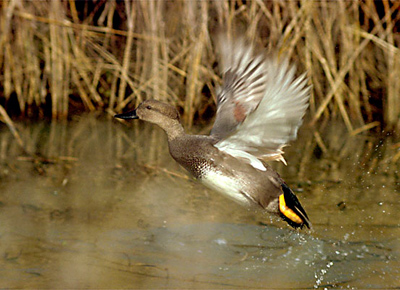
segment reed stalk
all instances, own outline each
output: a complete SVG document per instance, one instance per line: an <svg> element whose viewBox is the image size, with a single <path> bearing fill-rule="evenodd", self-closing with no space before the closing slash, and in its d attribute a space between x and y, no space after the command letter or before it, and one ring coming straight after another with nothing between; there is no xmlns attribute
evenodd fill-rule
<svg viewBox="0 0 400 290"><path fill-rule="evenodd" d="M50 116L55 119L64 119L78 111L105 110L111 114L134 107L144 99L154 98L175 104L182 112L185 125L190 127L208 111L215 111L213 86L220 84L221 78L217 63L216 37L221 33L234 37L245 35L247 39L274 55L289 57L297 65L299 73L307 70L313 89L310 104L310 122L316 130L324 119L338 119L346 125L350 136L367 130L400 129L400 56L398 30L400 19L400 2L385 0L379 2L371 1L264 1L260 0L250 1L122 1L21 1L11 0L0 3L0 102L11 116Z"/></svg>

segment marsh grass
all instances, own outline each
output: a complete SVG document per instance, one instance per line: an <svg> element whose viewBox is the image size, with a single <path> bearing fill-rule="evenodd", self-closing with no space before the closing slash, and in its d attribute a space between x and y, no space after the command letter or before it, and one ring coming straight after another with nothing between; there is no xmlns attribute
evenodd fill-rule
<svg viewBox="0 0 400 290"><path fill-rule="evenodd" d="M1 112L2 120L7 122L6 113L16 116L63 119L83 111L103 110L110 114L134 107L144 99L153 98L172 103L179 107L186 127L191 128L196 121L211 118L215 111L215 86L221 82L217 64L216 36L222 32L232 37L242 35L271 53L290 58L297 65L299 74L306 71L313 86L309 117L318 138L319 129L328 120L342 119L350 136L372 129L395 129L400 127L400 65L399 34L400 2L396 1L271 1L99 1L21 1L11 0L0 3L0 93L1 103L8 113Z"/></svg>

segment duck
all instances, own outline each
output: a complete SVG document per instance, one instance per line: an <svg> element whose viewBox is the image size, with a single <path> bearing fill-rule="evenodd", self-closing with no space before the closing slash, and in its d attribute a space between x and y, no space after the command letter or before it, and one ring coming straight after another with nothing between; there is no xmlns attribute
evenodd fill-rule
<svg viewBox="0 0 400 290"><path fill-rule="evenodd" d="M208 187L222 194L247 208L261 210L280 217L294 228L313 227L298 198L282 178L268 163L272 161L286 162L283 156L283 148L297 138L297 133L309 104L310 86L305 73L296 78L296 67L286 59L280 60L276 57L269 57L264 53L257 53L254 46L241 39L230 41L224 40L220 46L220 63L222 74L222 85L217 89L215 121L209 135L187 135L181 123L179 111L170 104L153 99L144 100L135 110L113 116L120 119L138 119L158 125L166 132L170 156L196 179Z"/></svg>

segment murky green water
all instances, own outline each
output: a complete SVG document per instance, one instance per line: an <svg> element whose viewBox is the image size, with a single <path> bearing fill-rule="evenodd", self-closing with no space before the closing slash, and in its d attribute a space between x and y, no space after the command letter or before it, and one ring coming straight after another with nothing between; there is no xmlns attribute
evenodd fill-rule
<svg viewBox="0 0 400 290"><path fill-rule="evenodd" d="M0 287L5 288L291 288L400 288L400 164L391 161L398 149L390 139L380 140L358 136L348 138L341 127L331 125L321 136L327 151L316 145L314 137L304 127L299 140L287 149L288 167L275 163L280 173L296 191L314 226L313 232L291 230L286 224L261 213L250 212L188 178L169 156L164 135L157 127L141 123L128 127L112 120L101 120L88 116L63 124L20 124L19 129L28 150L41 155L41 159L32 159L22 153L7 128L3 126L0 136Z"/></svg>

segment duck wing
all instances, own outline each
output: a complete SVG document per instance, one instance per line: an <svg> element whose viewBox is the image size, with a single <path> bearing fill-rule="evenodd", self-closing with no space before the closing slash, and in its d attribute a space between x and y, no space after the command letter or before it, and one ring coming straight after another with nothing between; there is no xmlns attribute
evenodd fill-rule
<svg viewBox="0 0 400 290"><path fill-rule="evenodd" d="M232 50L240 56L230 56L233 60L234 65L226 71L235 76L228 75L225 79L230 80L224 84L218 100L217 119L210 134L220 139L214 146L235 157L246 158L255 167L261 170L266 170L264 164L258 159L269 160L279 160L285 163L282 149L290 141L296 139L298 129L302 123L302 119L308 106L310 88L307 84L307 79L304 74L296 79L295 74L295 66L290 66L287 60L280 63L274 60L266 59L261 56L252 56L252 48L238 45L238 50ZM243 119L238 120L235 115L238 107L246 112ZM222 126L227 126L227 134L221 135ZM231 115L229 119L224 115ZM251 84L254 79L256 84Z"/></svg>
<svg viewBox="0 0 400 290"><path fill-rule="evenodd" d="M253 49L251 46L246 46L244 40L240 39L234 42L224 39L220 39L221 63L221 70L223 74L223 84L217 93L217 110L215 122L211 131L211 135L217 139L221 139L233 132L246 118L249 114L255 110L264 96L267 82L265 72L267 68L262 55L254 56Z"/></svg>

